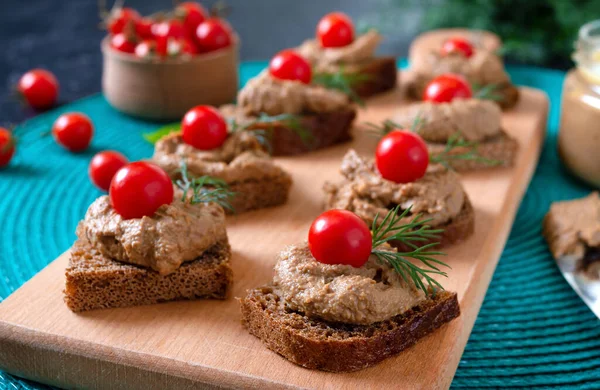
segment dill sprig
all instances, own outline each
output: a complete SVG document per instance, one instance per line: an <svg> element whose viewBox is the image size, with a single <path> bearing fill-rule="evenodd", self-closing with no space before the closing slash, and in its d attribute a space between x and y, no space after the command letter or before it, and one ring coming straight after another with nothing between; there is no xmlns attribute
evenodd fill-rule
<svg viewBox="0 0 600 390"><path fill-rule="evenodd" d="M469 160L483 163L490 166L495 166L501 164L503 161L485 158L478 153L477 148L479 144L476 142L467 141L459 134L455 132L448 140L444 149L441 153L434 155L430 155L430 161L442 165L448 169L452 169L451 162L458 160ZM460 148L466 148L466 151L459 153L453 153L453 151Z"/></svg>
<svg viewBox="0 0 600 390"><path fill-rule="evenodd" d="M421 114L418 113L410 126L405 126L389 119L385 120L381 124L377 124L372 122L365 122L364 124L366 127L367 132L375 136L381 137L386 135L392 131L396 130L407 129L412 132L416 132L425 122Z"/></svg>
<svg viewBox="0 0 600 390"><path fill-rule="evenodd" d="M371 79L371 76L367 74L353 73L345 73L343 67L341 67L334 73L317 72L313 74L312 81L313 84L320 85L326 88L338 90L348 95L350 99L359 105L364 107L364 102L354 90L354 87Z"/></svg>
<svg viewBox="0 0 600 390"><path fill-rule="evenodd" d="M387 213L380 224L378 224L379 212L375 217L371 228L373 244L372 253L383 263L387 262L408 284L410 279L417 288L422 290L426 295L435 294L436 288L444 289L442 285L434 279L431 275L439 275L447 277L447 273L440 270L440 266L451 268L445 263L432 256L445 256L443 252L429 250L440 243L431 241L439 238L439 234L443 233L443 229L432 229L427 223L432 219L422 219L421 214L417 214L408 224L402 224L398 223L411 214L411 208L402 211L399 205ZM381 245L392 241L396 241L413 250L411 251L394 252L378 249ZM424 265L421 267L412 263L408 258L420 261ZM430 242L430 243L420 246L416 244Z"/></svg>
<svg viewBox="0 0 600 390"><path fill-rule="evenodd" d="M235 118L228 118L230 133L241 131L252 131L259 142L266 147L270 154L271 149L271 142L273 130L277 124L281 124L290 129L299 136L301 140L306 146L310 146L314 140L313 134L305 128L302 124L300 115L288 114L270 115L263 112L259 114L256 118L242 124L237 122Z"/></svg>
<svg viewBox="0 0 600 390"><path fill-rule="evenodd" d="M175 183L183 192L181 202L189 201L190 204L207 203L216 203L227 210L235 211L229 202L229 199L236 194L231 192L227 184L224 180L205 175L197 178L190 178L189 175L186 162L183 159L180 164L180 169L181 179L177 179Z"/></svg>

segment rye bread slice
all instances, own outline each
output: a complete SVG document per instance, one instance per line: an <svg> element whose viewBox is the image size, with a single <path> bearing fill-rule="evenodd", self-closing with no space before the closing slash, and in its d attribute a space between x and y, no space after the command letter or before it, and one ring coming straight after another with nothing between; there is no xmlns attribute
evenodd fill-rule
<svg viewBox="0 0 600 390"><path fill-rule="evenodd" d="M420 339L461 314L456 293L442 291L405 313L394 317L388 320L370 325L357 325L333 323L307 317L303 314L288 310L270 285L248 291L247 296L240 299L242 318L242 322L251 334L259 338L267 347L294 363L306 368L334 372L346 372L364 369L400 352L413 345Z"/></svg>
<svg viewBox="0 0 600 390"><path fill-rule="evenodd" d="M235 193L230 202L234 210L225 209L226 213L231 214L236 214L247 211L269 207L280 205L286 203L288 198L289 190L292 184L291 178L287 173L279 176L260 179L252 179L230 183L229 190Z"/></svg>
<svg viewBox="0 0 600 390"><path fill-rule="evenodd" d="M369 61L355 65L346 67L344 72L351 75L362 75L367 76L367 80L357 83L352 86L353 91L360 97L365 98L390 90L396 87L398 76L398 71L395 57L376 57Z"/></svg>
<svg viewBox="0 0 600 390"><path fill-rule="evenodd" d="M230 264L231 250L227 240L217 243L195 260L184 264L174 273L162 276L153 270L118 262L107 257L95 250L87 240L78 239L74 244L66 273L65 302L72 311L77 312L99 309L145 305L177 300L204 298L224 299L233 278Z"/></svg>
<svg viewBox="0 0 600 390"><path fill-rule="evenodd" d="M450 160L450 165L454 170L463 172L466 171L483 169L496 167L500 166L505 167L513 166L518 149L518 144L516 140L512 138L503 131L501 133L493 137L478 143L476 150L478 155L489 160L494 160L501 163L497 165L493 165L483 161L469 160ZM446 143L427 143L430 154L434 156L439 155L446 148ZM450 154L459 154L467 152L469 148L454 148Z"/></svg>
<svg viewBox="0 0 600 390"><path fill-rule="evenodd" d="M240 124L252 123L248 130L262 130L268 132L270 151L273 156L279 156L296 155L331 146L348 141L352 138L350 131L356 115L356 110L353 106L349 106L345 109L326 113L315 113L300 115L299 126L305 134L303 138L296 129L290 128L288 123L284 121L264 123L256 122L256 117L245 115L242 110L232 105L220 106L220 111L226 119L234 119Z"/></svg>

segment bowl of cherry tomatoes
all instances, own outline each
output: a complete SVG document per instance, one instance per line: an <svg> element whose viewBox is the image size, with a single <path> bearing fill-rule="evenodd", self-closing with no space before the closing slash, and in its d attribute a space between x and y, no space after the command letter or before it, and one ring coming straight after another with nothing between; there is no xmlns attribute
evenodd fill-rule
<svg viewBox="0 0 600 390"><path fill-rule="evenodd" d="M103 69L102 86L105 97L112 106L123 113L148 119L164 120L181 118L190 108L200 104L216 106L233 102L238 88L238 64L239 40L235 32L225 20L206 11L199 3L185 2L177 5L173 11L144 17L132 8L113 9L106 20L109 35L103 39L101 46L103 54Z"/></svg>

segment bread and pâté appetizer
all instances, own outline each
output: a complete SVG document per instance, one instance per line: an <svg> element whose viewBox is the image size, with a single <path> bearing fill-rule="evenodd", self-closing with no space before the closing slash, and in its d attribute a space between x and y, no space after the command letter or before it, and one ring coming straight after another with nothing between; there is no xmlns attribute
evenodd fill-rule
<svg viewBox="0 0 600 390"><path fill-rule="evenodd" d="M403 224L398 205L386 214L379 223L374 221L371 230L361 218L348 210L329 210L319 216L310 227L307 242L289 246L279 254L272 282L264 286L251 290L241 300L242 322L251 334L259 338L267 347L294 363L306 368L335 372L356 371L373 365L415 344L419 339L461 315L456 293L446 292L433 276L447 276L442 269L446 265L436 258L441 252L432 251L433 242L426 248L417 246L421 241L435 235L439 232L429 227L419 214L413 214L409 225ZM388 244L393 241L400 241L409 249L399 252ZM410 207L403 215L411 214Z"/></svg>
<svg viewBox="0 0 600 390"><path fill-rule="evenodd" d="M182 120L181 131L169 134L156 141L154 155L152 161L164 169L173 180L181 180L182 162L188 175L194 177L210 176L225 181L233 195L229 201L232 207L225 211L232 213L236 213L278 205L285 203L292 183L291 176L272 161L267 151L270 147L271 139L263 132L246 130L243 126L233 123L228 124L218 110L209 106L197 106L189 111Z"/></svg>
<svg viewBox="0 0 600 390"><path fill-rule="evenodd" d="M229 192L224 184L213 178L205 177L200 180L180 179L177 192L167 173L157 166L147 162L134 162L120 169L112 180L108 196L101 196L90 205L84 218L77 227L77 239L72 248L66 273L65 302L72 311L79 312L88 310L143 305L176 300L204 298L224 299L232 282L231 253L225 226L225 214L222 205L228 206L227 199Z"/></svg>
<svg viewBox="0 0 600 390"><path fill-rule="evenodd" d="M271 152L274 156L299 154L351 140L350 130L356 115L356 109L349 95L339 88L327 87L314 82L312 68L308 61L293 50L289 49L280 52L271 59L268 69L249 81L238 94L237 105L222 106L221 111L228 120L243 126L249 130L259 130L268 132L271 146Z"/></svg>
<svg viewBox="0 0 600 390"><path fill-rule="evenodd" d="M371 29L363 34L355 34L354 22L346 14L339 12L333 12L324 16L318 23L315 38L307 40L295 50L310 62L315 73L314 77L332 85L346 83L346 91L361 97L367 97L393 89L396 85L398 72L395 57L391 56L381 57L374 55L383 38L375 29Z"/></svg>
<svg viewBox="0 0 600 390"><path fill-rule="evenodd" d="M447 73L457 74L463 76L477 92L480 96L489 98L504 109L513 107L517 103L519 96L519 91L511 82L510 78L505 70L501 57L497 54L462 37L455 37L447 39L436 51L431 51L425 59L411 66L414 77L408 89L409 95L415 99L423 99L428 85L434 78Z"/></svg>
<svg viewBox="0 0 600 390"><path fill-rule="evenodd" d="M415 214L419 214L427 219L427 224L436 229L443 229L438 237L421 238L421 246L434 241L442 245L448 245L462 240L473 234L475 214L474 210L456 172L447 168L448 160L430 158L425 142L416 134L409 131L395 129L381 139L377 147L374 161L370 161L360 156L353 150L349 150L344 157L340 169L343 179L339 182L326 182L324 186L326 208L350 210L370 225L376 220L377 215L385 215L392 209L399 207L401 214L400 223L409 225ZM402 245L403 242L393 240L388 243L393 246ZM470 154L471 158L477 157Z"/></svg>
<svg viewBox="0 0 600 390"><path fill-rule="evenodd" d="M411 124L411 130L417 133L426 141L428 149L435 159L445 155L455 156L448 161L452 168L459 171L466 171L498 166L512 166L518 150L517 141L509 136L502 128L502 112L496 104L489 100L475 98L469 84L462 76L454 74L443 74L430 81L425 90L423 102L415 103L399 109L399 114L394 117L394 121L403 124ZM463 158L458 156L470 151L476 152L479 158ZM383 134L389 129L384 126ZM452 150L447 149L452 144Z"/></svg>
<svg viewBox="0 0 600 390"><path fill-rule="evenodd" d="M566 262L576 272L593 280L600 280L600 197L598 192L593 192L586 197L574 200L553 202L543 222L543 233L551 252L555 259Z"/></svg>

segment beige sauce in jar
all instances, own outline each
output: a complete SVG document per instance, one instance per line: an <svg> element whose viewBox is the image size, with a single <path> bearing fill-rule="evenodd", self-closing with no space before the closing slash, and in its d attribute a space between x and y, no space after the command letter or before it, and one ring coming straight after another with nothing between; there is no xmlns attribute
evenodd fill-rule
<svg viewBox="0 0 600 390"><path fill-rule="evenodd" d="M559 138L559 154L563 162L575 175L596 187L600 187L600 20L585 24L580 30L575 52L573 57L577 66L566 75L563 88Z"/></svg>

